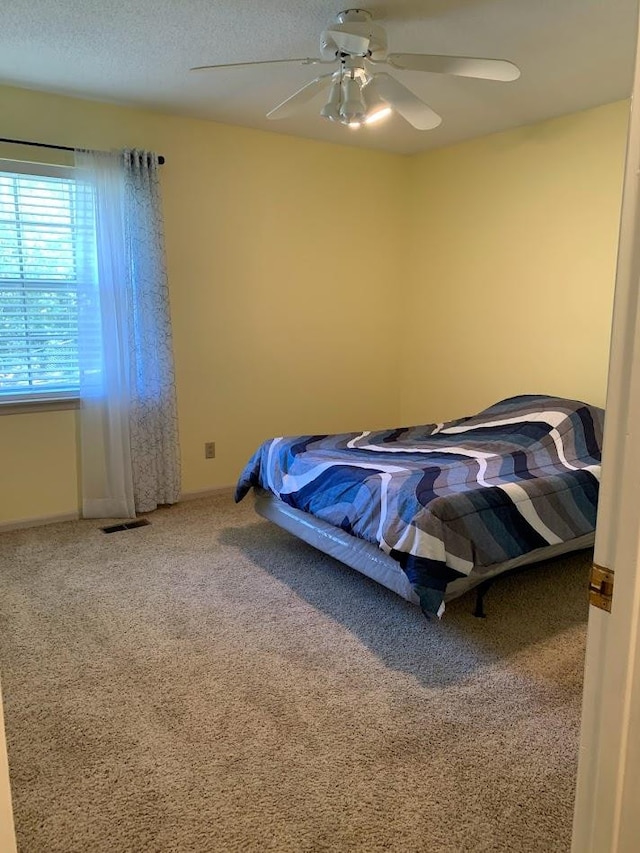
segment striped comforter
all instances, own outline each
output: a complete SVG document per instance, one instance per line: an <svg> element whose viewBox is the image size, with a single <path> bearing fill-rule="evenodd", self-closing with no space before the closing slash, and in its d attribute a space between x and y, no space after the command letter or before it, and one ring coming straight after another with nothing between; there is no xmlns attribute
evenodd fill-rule
<svg viewBox="0 0 640 853"><path fill-rule="evenodd" d="M604 410L574 400L537 395L508 398L471 417L443 423L357 433L279 437L264 442L249 461L239 479L235 499L239 502L253 486L266 489L288 504L374 544L399 561L418 594L424 614L431 616L439 612L447 583L462 575L510 560L547 545L566 542L595 530Z"/></svg>

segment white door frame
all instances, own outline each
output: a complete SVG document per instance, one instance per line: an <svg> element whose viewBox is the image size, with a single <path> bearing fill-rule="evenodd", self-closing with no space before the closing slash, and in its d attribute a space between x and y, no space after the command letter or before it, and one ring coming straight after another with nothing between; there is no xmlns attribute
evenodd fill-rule
<svg viewBox="0 0 640 853"><path fill-rule="evenodd" d="M7 853L16 853L16 844L9 779L9 772L6 745L1 690L0 691L0 850Z"/></svg>
<svg viewBox="0 0 640 853"><path fill-rule="evenodd" d="M637 56L627 149L613 317L602 470L594 562L615 572L612 614L590 606L587 643L582 721L572 847L574 853L630 853L639 849L640 833L640 296L640 63Z"/></svg>

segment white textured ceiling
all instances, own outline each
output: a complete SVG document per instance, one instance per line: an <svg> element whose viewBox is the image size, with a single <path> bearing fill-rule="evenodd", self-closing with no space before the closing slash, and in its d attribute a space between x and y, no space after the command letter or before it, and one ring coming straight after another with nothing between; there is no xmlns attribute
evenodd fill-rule
<svg viewBox="0 0 640 853"><path fill-rule="evenodd" d="M466 55L510 59L522 69L517 82L501 83L405 71L392 72L444 118L440 128L418 132L396 116L383 124L354 131L321 118L322 94L294 117L276 122L265 119L265 113L318 74L316 66L289 65L190 73L190 66L227 62L318 56L319 35L333 15L351 5L337 0L129 0L0 0L0 83L146 107L157 110L340 143L411 153L621 99L631 95L638 0L365 0L364 6L387 31L390 51Z"/></svg>

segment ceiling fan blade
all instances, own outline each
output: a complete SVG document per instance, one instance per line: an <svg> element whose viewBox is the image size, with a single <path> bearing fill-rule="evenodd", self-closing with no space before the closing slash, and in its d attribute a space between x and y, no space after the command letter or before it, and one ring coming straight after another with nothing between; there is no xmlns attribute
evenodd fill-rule
<svg viewBox="0 0 640 853"><path fill-rule="evenodd" d="M442 123L441 117L405 86L393 77L385 73L376 73L367 85L367 89L371 88L372 93L376 94L385 101L417 130L432 130Z"/></svg>
<svg viewBox="0 0 640 853"><path fill-rule="evenodd" d="M333 76L333 72L319 76L302 87L266 114L268 119L279 119L286 118L293 114L299 106L311 100L320 90L326 86L328 82Z"/></svg>
<svg viewBox="0 0 640 853"><path fill-rule="evenodd" d="M402 70L412 70L507 82L517 80L520 76L520 70L516 65L506 60L451 56L431 55L400 53L395 53L387 55L386 62L393 67Z"/></svg>
<svg viewBox="0 0 640 853"><path fill-rule="evenodd" d="M190 68L190 71L199 71L223 68L242 67L277 64L282 63L299 63L303 65L310 65L323 63L327 61L318 58L295 58L291 59L283 59L259 61L252 61L233 63L219 64L198 66Z"/></svg>

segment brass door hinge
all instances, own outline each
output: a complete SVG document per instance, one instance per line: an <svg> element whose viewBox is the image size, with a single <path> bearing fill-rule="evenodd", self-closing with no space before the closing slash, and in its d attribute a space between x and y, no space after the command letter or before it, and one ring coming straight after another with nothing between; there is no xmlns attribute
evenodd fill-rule
<svg viewBox="0 0 640 853"><path fill-rule="evenodd" d="M593 563L591 572L589 588L589 603L611 613L614 582L614 572L611 570Z"/></svg>

